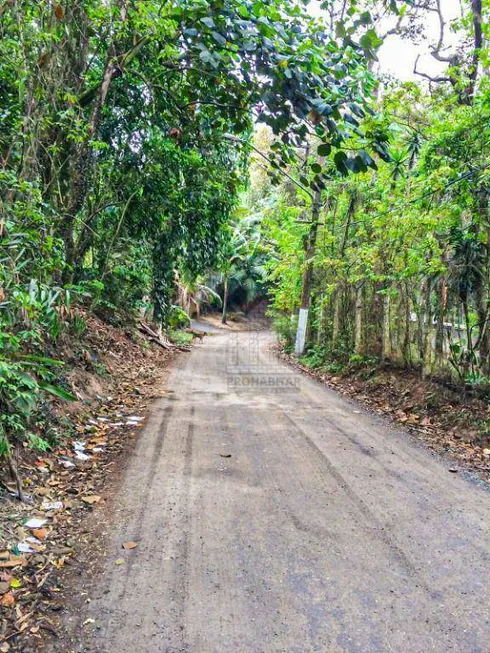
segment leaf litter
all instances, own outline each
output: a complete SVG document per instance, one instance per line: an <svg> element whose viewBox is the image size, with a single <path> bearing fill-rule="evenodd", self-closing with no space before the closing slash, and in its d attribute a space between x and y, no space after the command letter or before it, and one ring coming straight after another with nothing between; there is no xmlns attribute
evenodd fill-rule
<svg viewBox="0 0 490 653"><path fill-rule="evenodd" d="M71 423L76 438L66 437L56 450L39 455L27 448L20 452L19 468L28 502L20 503L11 498L9 481L1 482L6 490L0 500L0 653L16 650L36 650L47 636L58 636L60 629L57 616L63 608L64 570L74 565L82 567L87 553L84 549L87 516L103 503L107 477L115 467L112 460L130 446L144 424L144 415L151 401L162 396L161 387L169 361L174 354L152 345L149 350L116 329L91 316L86 316L89 327L83 345L92 352L97 352L96 360L105 364L108 378L99 376L97 371L74 368L70 376L71 391L82 400L75 407L53 402L54 407ZM67 344L66 358L71 360L75 344ZM135 541L123 543L124 550L131 550L139 544ZM92 386L102 389L93 395L87 390ZM122 558L115 561L118 566L126 563ZM103 383L111 389L104 393Z"/></svg>

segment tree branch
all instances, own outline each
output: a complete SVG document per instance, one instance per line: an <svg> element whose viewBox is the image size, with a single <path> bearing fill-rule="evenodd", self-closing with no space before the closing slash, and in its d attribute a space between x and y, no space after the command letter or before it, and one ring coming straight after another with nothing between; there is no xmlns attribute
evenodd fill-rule
<svg viewBox="0 0 490 653"><path fill-rule="evenodd" d="M261 151L248 141L245 140L231 134L224 134L223 138L229 141L243 144L250 148L271 164L269 157ZM278 168L277 171L287 178L309 196L310 199L313 200L313 195L310 190L305 187L293 177L288 173L280 168Z"/></svg>
<svg viewBox="0 0 490 653"><path fill-rule="evenodd" d="M417 70L418 62L420 58L420 55L418 55L414 64L413 73L428 80L433 83L437 83L446 82L452 83L454 81L450 77L446 76L439 76L433 77L421 71Z"/></svg>
<svg viewBox="0 0 490 653"><path fill-rule="evenodd" d="M476 80L477 80L481 49L483 44L482 21L482 0L471 0L471 6L473 19L474 41L473 40L474 45L471 65L470 67L469 76L470 82L466 91L469 98L472 98L475 90Z"/></svg>

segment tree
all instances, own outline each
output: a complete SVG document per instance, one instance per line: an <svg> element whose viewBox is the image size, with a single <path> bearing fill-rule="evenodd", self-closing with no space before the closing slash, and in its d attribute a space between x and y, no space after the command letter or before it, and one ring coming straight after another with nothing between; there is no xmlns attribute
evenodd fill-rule
<svg viewBox="0 0 490 653"><path fill-rule="evenodd" d="M265 277L263 248L261 244L261 235L259 227L260 215L252 214L244 211L229 223L227 230L223 234L223 239L217 269L219 274L213 281L216 288L221 287L223 297L222 302L222 323L226 324L230 298L242 291L242 297L236 297L247 305L261 292L263 283Z"/></svg>
<svg viewBox="0 0 490 653"><path fill-rule="evenodd" d="M246 144L255 123L267 124L273 135L269 158L276 175L294 165L301 147L312 135L342 173L375 165L372 153L385 151L380 125L375 129L369 100L375 81L367 66L378 42L368 11L358 11L354 1L332 32L324 22L309 15L301 0L191 0L163 2L159 0L6 0L0 3L0 102L0 248L3 267L0 278L0 302L8 308L8 318L2 318L0 338L17 344L19 352L42 357L69 323L69 307L75 301L115 322L133 319L150 304L156 321L165 326L176 292L176 278L185 278L192 285L217 265L225 233L236 206L250 151ZM325 171L318 169L306 180L313 188L325 183ZM355 134L361 150L355 155L344 150ZM14 439L25 431L25 415ZM31 376L37 383L43 373L41 368Z"/></svg>

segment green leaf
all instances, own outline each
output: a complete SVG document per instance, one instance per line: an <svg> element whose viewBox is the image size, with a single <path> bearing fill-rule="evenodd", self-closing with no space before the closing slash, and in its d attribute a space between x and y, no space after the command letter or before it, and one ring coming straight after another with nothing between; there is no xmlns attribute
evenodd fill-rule
<svg viewBox="0 0 490 653"><path fill-rule="evenodd" d="M358 156L361 159L365 166L370 167L376 170L377 168L376 162L374 160L371 156L365 149L359 151Z"/></svg>
<svg viewBox="0 0 490 653"><path fill-rule="evenodd" d="M361 45L367 53L373 53L384 41L378 37L374 29L369 29L360 39L360 43Z"/></svg>
<svg viewBox="0 0 490 653"><path fill-rule="evenodd" d="M221 45L225 45L227 41L225 37L224 37L219 33L215 31L212 31L211 33L216 42L220 44Z"/></svg>
<svg viewBox="0 0 490 653"><path fill-rule="evenodd" d="M64 366L64 362L58 360L40 356L23 354L19 356L18 360L23 363L26 362L31 362L49 365L58 366Z"/></svg>
<svg viewBox="0 0 490 653"><path fill-rule="evenodd" d="M37 385L46 392L63 400L68 401L77 401L76 397L70 393L59 387L43 381L39 381Z"/></svg>
<svg viewBox="0 0 490 653"><path fill-rule="evenodd" d="M341 21L337 21L335 24L335 33L337 38L342 38L346 36L346 31L344 23Z"/></svg>
<svg viewBox="0 0 490 653"><path fill-rule="evenodd" d="M322 143L318 146L317 151L319 156L326 157L330 155L332 149L330 144L328 143Z"/></svg>
<svg viewBox="0 0 490 653"><path fill-rule="evenodd" d="M344 175L348 174L349 169L347 165L348 158L345 152L341 151L337 151L334 156L334 162L336 167L340 173Z"/></svg>

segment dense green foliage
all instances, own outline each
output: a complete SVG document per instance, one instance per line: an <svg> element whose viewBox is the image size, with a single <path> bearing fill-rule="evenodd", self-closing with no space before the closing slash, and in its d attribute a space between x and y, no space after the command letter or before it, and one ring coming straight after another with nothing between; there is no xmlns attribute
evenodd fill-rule
<svg viewBox="0 0 490 653"><path fill-rule="evenodd" d="M316 365L382 360L409 366L419 366L424 373L442 375L467 384L488 384L490 376L490 250L489 129L490 89L485 67L488 57L479 29L486 35L489 5L485 2L476 16L476 3L463 3L463 18L454 25L462 45L449 64L447 72L428 85L425 81L420 84L386 82L378 103L378 122L383 122L388 137L389 158L376 156L377 169L346 177L333 168L322 192L319 220L313 227L310 198L288 179L277 189L256 173L248 200L251 211L263 210L262 236L269 247L268 267L278 332L291 348L295 338L295 320L305 282L305 269L311 269L312 277L309 295L310 320L307 347L309 361ZM315 139L311 140L308 161L310 172L316 171ZM348 141L352 157L364 143L356 135ZM257 136L261 151L270 147L271 137L263 133ZM292 165L289 173L297 180L305 173ZM313 234L314 248L307 248Z"/></svg>
<svg viewBox="0 0 490 653"><path fill-rule="evenodd" d="M187 337L178 332L205 303L222 309L224 322L230 306L246 308L265 292L271 292L279 331L292 344L298 307L309 308L308 348L313 361L387 359L472 383L485 382L490 373L488 154L490 94L487 78L488 1L464 0L461 18L452 25L461 43L450 56L444 46L445 24L436 0L418 3L377 0L315 3L324 11L317 17L302 0L185 0L181 1L115 0L5 0L0 3L0 343L0 430L3 452L29 432L27 425L47 392L68 399L59 365L52 359L62 332L82 333L84 325L75 308L80 305L115 323L152 318L182 343ZM377 79L373 72L376 49L391 33L416 34L428 11L440 17L441 35L431 53L446 69L436 78L403 84Z"/></svg>
<svg viewBox="0 0 490 653"><path fill-rule="evenodd" d="M316 133L323 152L331 152L340 171L374 168L375 151L386 157L383 136L368 105L375 82L367 67L379 42L368 12L346 2L334 26L312 16L302 0L183 0L168 2L141 0L3 0L0 4L0 259L1 342L0 401L2 438L21 435L44 390L61 393L61 388L43 386L43 378L57 377L50 362L42 359L64 330L77 327L74 305L82 303L107 319L119 322L146 312L163 325L168 325L172 307L182 295L189 299L195 289L209 298L215 293L201 281L211 267L246 289L256 274L252 266L246 274L237 268L236 252L230 252L230 219L235 211L249 152L246 144L255 123L265 123L275 134L270 163L276 172L292 164L308 134ZM343 150L355 132L362 143L361 153L353 158ZM320 166L307 182L313 189L325 186L325 175ZM25 356L37 356L36 367L27 367Z"/></svg>

